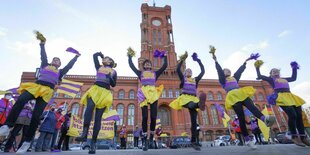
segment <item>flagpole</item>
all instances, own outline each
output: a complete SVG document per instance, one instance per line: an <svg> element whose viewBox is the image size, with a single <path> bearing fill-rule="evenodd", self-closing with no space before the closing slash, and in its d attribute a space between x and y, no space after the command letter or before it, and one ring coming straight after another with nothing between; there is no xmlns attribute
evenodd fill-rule
<svg viewBox="0 0 310 155"><path fill-rule="evenodd" d="M276 116L274 112L273 107L274 106L270 105L274 116L275 116L275 119L280 132L282 132L279 124Z"/></svg>

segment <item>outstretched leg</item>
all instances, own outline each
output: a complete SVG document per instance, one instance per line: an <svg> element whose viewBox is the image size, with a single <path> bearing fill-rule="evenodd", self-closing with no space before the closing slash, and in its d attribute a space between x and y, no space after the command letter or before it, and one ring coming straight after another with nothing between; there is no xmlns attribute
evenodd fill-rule
<svg viewBox="0 0 310 155"><path fill-rule="evenodd" d="M87 140L87 136L91 120L92 120L93 113L95 106L95 104L91 98L88 98L87 101L87 106L85 111L84 116L83 131L81 136L80 137L76 137L76 139L74 140L84 142Z"/></svg>
<svg viewBox="0 0 310 155"><path fill-rule="evenodd" d="M149 141L151 148L154 148L153 144L154 140L153 138L154 138L156 123L157 116L158 106L158 100L156 101L152 104L150 106L151 119L150 128L150 134Z"/></svg>
<svg viewBox="0 0 310 155"><path fill-rule="evenodd" d="M143 106L142 108L141 106L142 114L142 131L143 129L142 138L142 143L143 151L147 151L148 149L147 134L147 128L148 112L148 108L147 106Z"/></svg>

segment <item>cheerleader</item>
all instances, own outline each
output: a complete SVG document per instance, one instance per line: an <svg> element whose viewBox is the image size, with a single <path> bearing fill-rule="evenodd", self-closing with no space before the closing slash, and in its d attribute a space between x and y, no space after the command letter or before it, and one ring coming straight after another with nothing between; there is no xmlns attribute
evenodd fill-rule
<svg viewBox="0 0 310 155"><path fill-rule="evenodd" d="M96 110L94 121L94 125L92 139L90 145L89 154L96 154L96 145L97 137L101 128L101 124L102 116L104 112L108 112L109 109L112 104L113 98L112 94L110 90L110 86L115 87L117 78L117 72L113 69L116 65L113 59L107 56L106 57L100 52L96 52L93 56L95 67L97 72L96 76L96 80L93 86L89 88L89 90L81 97L81 102L86 108L84 115L83 131L80 137L76 137L76 141L80 141L84 142L87 140L87 136L90 124L93 117L93 111ZM102 66L99 62L98 57L102 58Z"/></svg>
<svg viewBox="0 0 310 155"><path fill-rule="evenodd" d="M177 71L179 78L181 82L180 87L181 90L182 88L182 94L175 100L170 103L169 106L176 110L179 110L183 108L187 108L189 111L191 119L191 135L192 133L191 139L192 147L196 150L201 151L200 146L197 142L197 134L198 136L197 129L197 113L198 109L199 109L203 111L205 110L205 105L206 95L205 93L201 93L198 99L196 96L198 84L205 72L203 64L202 64L200 59L198 59L197 55L195 52L192 56L194 61L197 61L200 67L201 71L201 73L196 77L192 78L192 70L188 68L189 69L185 69L184 74L182 73L181 68L182 65L185 61L187 57L187 51L185 54L180 57L180 61L177 66Z"/></svg>
<svg viewBox="0 0 310 155"><path fill-rule="evenodd" d="M134 65L132 61L132 57L136 54L135 53L130 47L127 54L128 56L128 62L130 67L135 73L138 77L142 86L138 91L138 103L139 103L142 110L142 143L143 151L147 151L148 149L148 145L153 146L153 140L155 132L156 121L157 115L157 110L158 100L162 92L163 88L163 86L155 87L156 83L156 82L159 77L167 67L167 55L165 51L161 52L157 50L154 53L154 57L157 57L164 58L164 62L162 67L158 70L156 71L152 71L152 63L151 61L147 59L142 62L142 64L143 70L141 71L137 69ZM151 118L150 129L150 133L149 140L150 144L148 144L147 137L147 131L148 111L148 105L150 105Z"/></svg>
<svg viewBox="0 0 310 155"><path fill-rule="evenodd" d="M30 100L35 99L36 103L33 112L30 125L28 131L25 135L25 140L22 145L17 152L17 154L21 154L25 153L30 146L30 142L34 136L38 126L40 122L40 118L47 104L53 96L55 86L62 78L73 66L80 54L78 54L62 69L58 69L61 65L61 61L58 57L54 57L51 63L48 63L47 57L45 49L45 45L46 39L40 32L36 31L37 39L40 40L41 56L41 64L38 79L34 83L32 82L22 83L18 90L19 96L10 113L5 123L5 125L0 128L0 136L7 136L9 133L9 128L14 126L15 123L25 104Z"/></svg>
<svg viewBox="0 0 310 155"><path fill-rule="evenodd" d="M264 62L258 59L255 63L256 70L258 79L261 79L268 82L270 86L274 89L274 94L267 96L268 103L272 105L277 105L281 107L288 117L288 126L292 136L292 140L296 145L304 147L305 145L310 146L309 142L306 138L302 116L302 105L306 102L298 96L297 96L290 92L289 82L294 82L297 78L297 69L299 69L299 65L295 62L291 62L292 73L292 77L280 77L280 70L275 68L271 69L269 77L260 74L260 67ZM297 127L298 132L299 133L295 132Z"/></svg>
<svg viewBox="0 0 310 155"><path fill-rule="evenodd" d="M209 52L213 54L213 58L215 62L217 73L218 71L219 81L220 83L227 93L225 101L225 107L228 111L229 110L233 109L237 115L238 117L241 130L243 136L245 141L245 144L249 146L250 148L254 149L258 148L255 145L254 141L249 137L248 131L246 127L246 123L245 118L243 107L244 106L256 117L262 120L268 127L272 126L275 120L275 116L264 116L254 104L251 98L254 94L255 90L252 86L248 86L240 88L240 87L238 83L240 78L242 74L246 68L246 63L250 60L259 58L259 54L253 54L247 59L245 61L241 67L239 67L239 68L233 76L231 76L231 72L228 68L222 69L222 68L218 62L216 57L214 53L215 53L215 48L211 46L211 51Z"/></svg>

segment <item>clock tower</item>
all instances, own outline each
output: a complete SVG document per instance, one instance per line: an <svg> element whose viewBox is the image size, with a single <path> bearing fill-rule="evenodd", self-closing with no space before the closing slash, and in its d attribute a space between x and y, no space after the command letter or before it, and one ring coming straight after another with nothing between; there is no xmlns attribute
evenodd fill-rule
<svg viewBox="0 0 310 155"><path fill-rule="evenodd" d="M152 61L154 70L158 70L163 64L163 59L153 57L153 52L157 49L161 51L167 51L168 65L167 70L166 68L165 72L160 76L164 78L173 77L177 76L176 69L177 61L177 57L175 51L173 34L171 16L171 7L167 5L163 7L150 6L144 2L141 7L142 17L142 21L140 25L141 31L141 56L139 59L139 65L140 71L142 68L141 62L145 59L148 59Z"/></svg>

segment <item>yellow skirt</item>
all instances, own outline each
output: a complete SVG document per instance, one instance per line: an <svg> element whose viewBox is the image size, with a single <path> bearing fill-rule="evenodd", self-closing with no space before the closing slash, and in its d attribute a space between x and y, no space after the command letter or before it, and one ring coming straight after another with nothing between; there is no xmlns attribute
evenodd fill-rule
<svg viewBox="0 0 310 155"><path fill-rule="evenodd" d="M237 102L244 101L246 98L251 97L254 95L256 90L251 86L247 86L245 87L244 87L237 89L232 90L227 93L225 103L225 107L228 111L228 109L232 109L233 105L237 103Z"/></svg>
<svg viewBox="0 0 310 155"><path fill-rule="evenodd" d="M179 110L183 108L183 106L190 102L198 103L199 101L199 100L196 96L185 94L180 95L177 99L176 99L169 104L170 107L176 110ZM197 109L196 109L197 111L199 110Z"/></svg>
<svg viewBox="0 0 310 155"><path fill-rule="evenodd" d="M293 93L288 92L284 92L282 93L278 93L278 97L276 101L276 105L281 106L300 106L304 104L306 102L303 99L298 96L293 94Z"/></svg>
<svg viewBox="0 0 310 155"><path fill-rule="evenodd" d="M93 85L82 97L80 103L84 105L85 106L87 106L87 99L90 98L92 99L95 104L95 107L99 109L105 108L105 111L103 112L108 112L110 107L111 106L113 101L113 97L111 91L104 88L100 87L96 85Z"/></svg>
<svg viewBox="0 0 310 155"><path fill-rule="evenodd" d="M147 106L148 104L152 104L157 100L159 99L162 93L162 91L164 88L163 84L158 87L152 86L142 86L142 88L141 89L145 99L141 102L140 103L140 107Z"/></svg>
<svg viewBox="0 0 310 155"><path fill-rule="evenodd" d="M31 82L26 82L28 83L22 83L17 91L18 91L19 94L24 93L22 92L27 91L32 94L35 98L42 97L45 102L48 103L52 97L54 93L54 90L50 88L50 87L35 83Z"/></svg>

